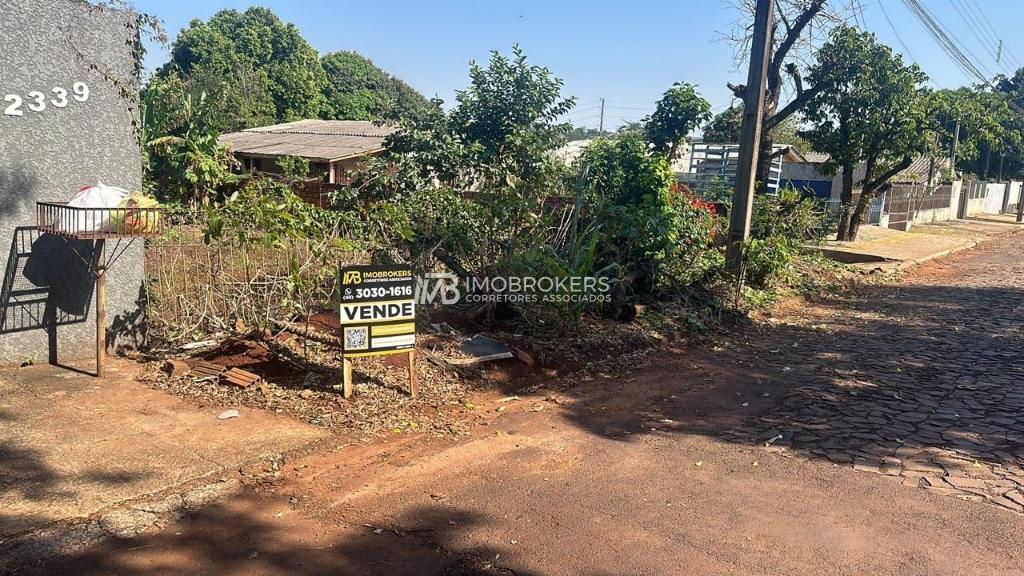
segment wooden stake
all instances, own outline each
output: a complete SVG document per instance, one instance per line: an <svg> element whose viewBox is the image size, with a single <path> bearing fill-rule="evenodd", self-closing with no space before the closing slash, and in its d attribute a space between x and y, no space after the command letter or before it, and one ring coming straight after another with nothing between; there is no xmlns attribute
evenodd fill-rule
<svg viewBox="0 0 1024 576"><path fill-rule="evenodd" d="M105 310L105 240L101 239L96 241L94 249L97 260L97 265L95 287L96 317L96 376L100 378L104 377L106 356Z"/></svg>
<svg viewBox="0 0 1024 576"><path fill-rule="evenodd" d="M408 361L410 385L411 396L415 399L418 395L418 383L415 365L415 358L416 354L415 349L409 351Z"/></svg>
<svg viewBox="0 0 1024 576"><path fill-rule="evenodd" d="M352 359L343 356L343 397L347 399L351 397L353 393L352 372Z"/></svg>

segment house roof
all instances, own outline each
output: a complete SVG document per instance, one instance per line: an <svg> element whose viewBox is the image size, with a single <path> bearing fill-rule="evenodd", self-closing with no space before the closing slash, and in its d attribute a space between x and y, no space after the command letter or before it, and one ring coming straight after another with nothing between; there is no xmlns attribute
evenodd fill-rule
<svg viewBox="0 0 1024 576"><path fill-rule="evenodd" d="M799 153L805 163L822 164L826 162L830 159L830 155L827 153L812 151Z"/></svg>
<svg viewBox="0 0 1024 576"><path fill-rule="evenodd" d="M929 173L931 167L931 158L924 156L920 156L913 161L911 165L896 175L893 179L894 182L924 182L928 181ZM935 158L934 170L937 175L941 169L950 167L950 160L947 158Z"/></svg>
<svg viewBox="0 0 1024 576"><path fill-rule="evenodd" d="M383 126L367 121L320 120L312 119L254 128L222 135L218 141L229 146L237 153L259 157L299 156L314 161L333 162L383 151L386 137L398 129L392 126Z"/></svg>
<svg viewBox="0 0 1024 576"><path fill-rule="evenodd" d="M915 158L911 165L894 176L892 182L916 182L928 180L929 172L932 167L931 163L932 159L927 156L920 156ZM822 164L826 162L830 159L830 155L826 153L814 151L801 152L797 151L799 158L798 162L803 162L813 164ZM934 170L937 174L940 170L950 166L950 160L947 158L935 158Z"/></svg>

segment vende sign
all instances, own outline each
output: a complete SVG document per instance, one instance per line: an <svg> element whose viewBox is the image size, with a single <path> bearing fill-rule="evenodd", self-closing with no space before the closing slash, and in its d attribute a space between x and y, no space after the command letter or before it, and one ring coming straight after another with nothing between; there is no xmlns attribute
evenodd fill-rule
<svg viewBox="0 0 1024 576"><path fill-rule="evenodd" d="M342 268L339 272L339 320L342 327L343 354L347 357L354 357L404 352L415 349L415 279L411 267L403 265L386 265L382 266L352 266Z"/></svg>

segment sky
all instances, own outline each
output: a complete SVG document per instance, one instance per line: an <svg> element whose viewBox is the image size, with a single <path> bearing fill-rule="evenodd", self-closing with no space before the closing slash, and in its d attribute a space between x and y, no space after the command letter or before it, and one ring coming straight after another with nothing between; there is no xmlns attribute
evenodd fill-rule
<svg viewBox="0 0 1024 576"><path fill-rule="evenodd" d="M321 55L338 50L355 50L426 95L452 102L456 91L467 86L469 61L485 61L493 49L508 53L515 43L523 47L530 62L545 66L564 81L564 94L577 97L577 105L567 119L579 126L596 127L600 120L600 99L605 98L605 128L613 128L651 113L654 103L673 82L692 82L717 112L728 108L732 100L726 82L743 83L747 72L736 65L733 46L723 38L743 15L727 0L558 0L554 1L414 0L341 1L303 0L249 2L236 0L133 0L137 10L159 17L171 40L193 19L206 19L223 8L243 9L253 4L267 6L287 22L292 22ZM1024 63L1024 14L1017 0L923 0L924 4L988 73L1010 73ZM935 43L901 0L855 0L862 10L850 18L925 70L934 88L956 87L973 82ZM149 47L145 67L150 71L167 61L167 49L155 45ZM998 39L1004 40L1003 55L997 65Z"/></svg>

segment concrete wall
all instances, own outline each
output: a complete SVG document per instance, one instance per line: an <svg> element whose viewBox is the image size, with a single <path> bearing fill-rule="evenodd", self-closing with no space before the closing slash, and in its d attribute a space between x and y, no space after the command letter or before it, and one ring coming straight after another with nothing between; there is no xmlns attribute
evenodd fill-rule
<svg viewBox="0 0 1024 576"><path fill-rule="evenodd" d="M130 94L138 92L133 77L134 59L126 42L135 35L132 14L103 9L76 0L0 0L0 99L11 93L25 99L17 116L3 113L11 102L0 102L0 255L4 273L0 302L0 362L18 362L28 359L57 362L89 357L95 352L93 283L87 267L73 247L88 259L91 255L89 243L72 244L35 231L35 201L67 201L80 187L98 182L135 190L141 185L140 153L132 126L136 105L120 98L118 83ZM144 309L142 247L136 244L116 262L107 277L107 341L117 347L131 345L144 337L142 321ZM90 92L86 101L75 100L73 90L76 82L86 83ZM30 109L32 91L37 91L46 108L38 112Z"/></svg>

